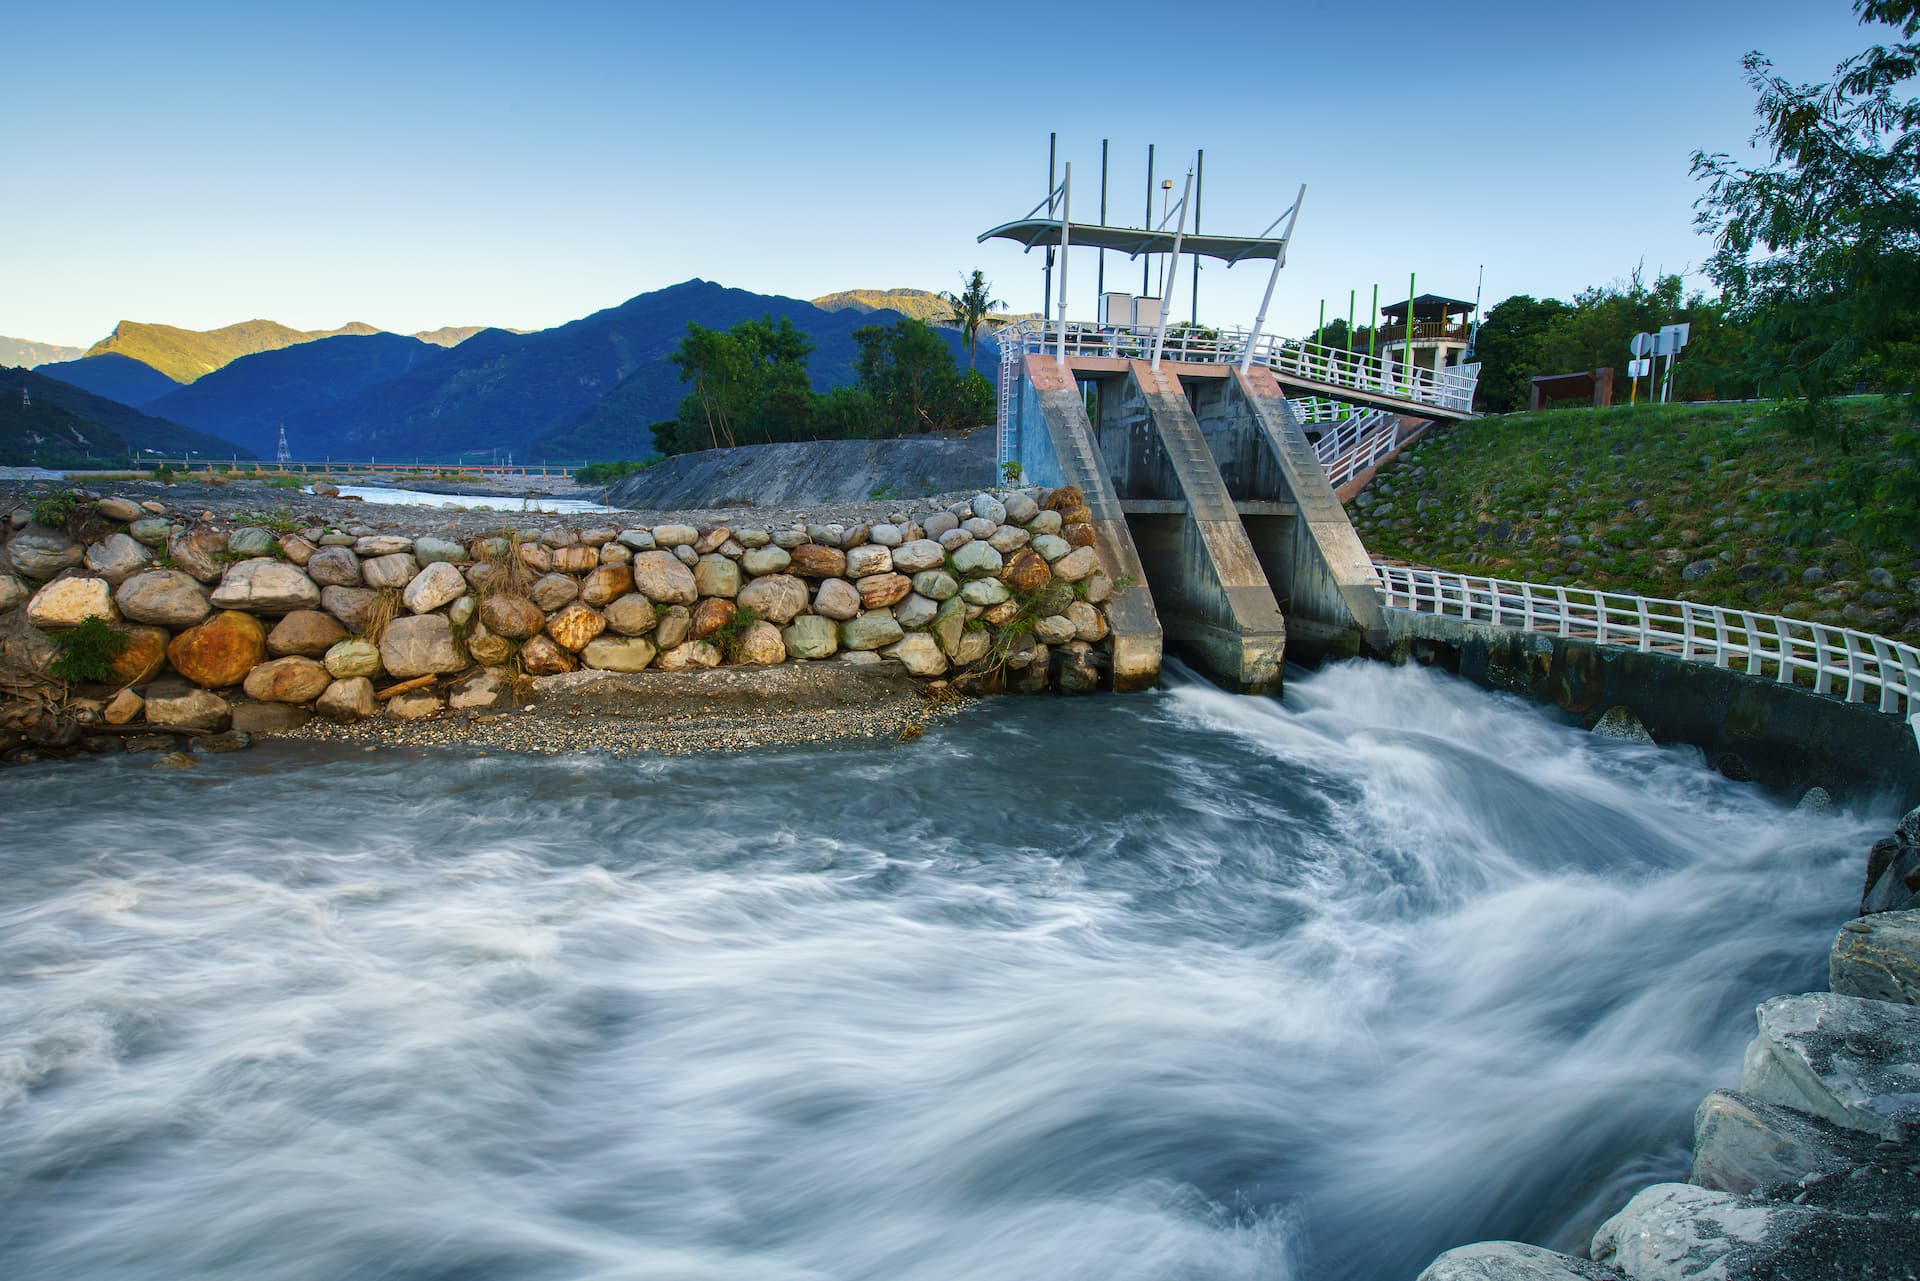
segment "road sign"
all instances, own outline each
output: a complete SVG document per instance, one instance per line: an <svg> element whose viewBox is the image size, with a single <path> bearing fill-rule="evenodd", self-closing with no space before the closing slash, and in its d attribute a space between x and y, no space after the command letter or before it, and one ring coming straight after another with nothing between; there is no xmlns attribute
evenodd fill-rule
<svg viewBox="0 0 1920 1281"><path fill-rule="evenodd" d="M1687 345L1690 337L1690 323L1684 322L1664 326L1660 332L1664 336L1670 336L1673 343L1673 350L1677 351Z"/></svg>
<svg viewBox="0 0 1920 1281"><path fill-rule="evenodd" d="M1647 377L1651 376L1651 359L1636 359L1629 362L1628 371L1628 378L1634 378Z"/></svg>
<svg viewBox="0 0 1920 1281"><path fill-rule="evenodd" d="M1628 345L1631 354L1636 358L1645 357L1651 353L1653 345L1653 338L1651 334L1642 332L1633 336Z"/></svg>

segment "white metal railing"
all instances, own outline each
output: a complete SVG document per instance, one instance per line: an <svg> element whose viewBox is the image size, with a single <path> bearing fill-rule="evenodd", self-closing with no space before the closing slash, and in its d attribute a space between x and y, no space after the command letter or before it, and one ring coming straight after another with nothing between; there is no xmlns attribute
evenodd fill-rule
<svg viewBox="0 0 1920 1281"><path fill-rule="evenodd" d="M1471 576L1377 562L1372 565L1385 605L1423 613L1588 640L1707 663L1857 703L1876 701L1880 712L1904 715L1920 739L1920 648L1867 633L1803 620L1695 603Z"/></svg>
<svg viewBox="0 0 1920 1281"><path fill-rule="evenodd" d="M1394 362L1381 355L1372 355L1262 334L1253 344L1252 358L1289 377L1355 390L1372 396L1408 402L1411 408L1428 407L1468 414L1480 366L1471 364L1434 370ZM1151 359L1154 335L1152 328L1069 321L1065 326L1064 345L1068 356ZM1199 330L1182 326L1166 331L1164 359L1205 363L1238 363L1247 352L1249 330ZM998 331L1004 373L1025 354L1059 350L1062 326L1029 318Z"/></svg>

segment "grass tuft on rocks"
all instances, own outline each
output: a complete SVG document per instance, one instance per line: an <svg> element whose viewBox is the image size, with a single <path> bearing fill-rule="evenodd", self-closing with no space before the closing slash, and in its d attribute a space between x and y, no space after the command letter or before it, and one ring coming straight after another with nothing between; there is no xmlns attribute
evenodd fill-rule
<svg viewBox="0 0 1920 1281"><path fill-rule="evenodd" d="M70 682L104 682L112 676L114 662L130 641L130 634L96 615L90 615L76 626L51 634L50 639L60 652L48 667L52 674Z"/></svg>

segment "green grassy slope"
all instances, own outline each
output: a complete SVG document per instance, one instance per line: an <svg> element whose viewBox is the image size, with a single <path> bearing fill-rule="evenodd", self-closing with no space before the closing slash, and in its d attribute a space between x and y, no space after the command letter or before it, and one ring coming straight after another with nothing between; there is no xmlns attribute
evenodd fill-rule
<svg viewBox="0 0 1920 1281"><path fill-rule="evenodd" d="M1373 555L1459 572L1594 588L1780 613L1920 641L1920 544L1891 542L1800 516L1794 495L1818 489L1838 468L1863 461L1883 473L1920 466L1883 432L1865 431L1847 455L1832 441L1812 439L1775 421L1766 406L1745 404L1576 410L1485 418L1432 432L1387 469L1348 508L1361 538ZM1920 537L1920 510L1891 513Z"/></svg>
<svg viewBox="0 0 1920 1281"><path fill-rule="evenodd" d="M299 331L273 321L254 320L207 331L193 331L166 325L121 321L110 336L94 344L86 354L118 353L141 361L180 383L188 383L243 356L343 334L367 335L379 332L374 327L356 322L330 331Z"/></svg>

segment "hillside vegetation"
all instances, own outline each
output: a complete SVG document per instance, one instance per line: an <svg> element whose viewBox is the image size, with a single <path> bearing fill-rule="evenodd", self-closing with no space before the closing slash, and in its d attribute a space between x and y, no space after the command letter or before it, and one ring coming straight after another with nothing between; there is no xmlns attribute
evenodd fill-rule
<svg viewBox="0 0 1920 1281"><path fill-rule="evenodd" d="M952 308L938 293L921 289L899 288L884 290L853 289L828 294L811 300L813 305L827 311L853 310L863 312L887 310L930 324L948 325L952 323Z"/></svg>
<svg viewBox="0 0 1920 1281"><path fill-rule="evenodd" d="M191 450L210 458L253 457L248 451L231 442L140 411L26 369L0 369L0 465L83 466L90 464L126 465L131 454L150 449L177 456Z"/></svg>
<svg viewBox="0 0 1920 1281"><path fill-rule="evenodd" d="M358 321L329 331L299 331L269 320L253 320L206 331L194 331L166 325L127 321L119 322L113 333L90 348L87 356L115 353L137 359L179 383L189 383L246 355L345 334L370 335L381 331Z"/></svg>
<svg viewBox="0 0 1920 1281"><path fill-rule="evenodd" d="M1920 468L1912 424L1893 418L1876 398L1843 402L1845 430L1812 435L1766 404L1646 406L1498 416L1450 426L1428 435L1382 473L1350 508L1357 529L1371 554L1447 570L1733 606L1848 626L1913 641L1920 636Z"/></svg>

